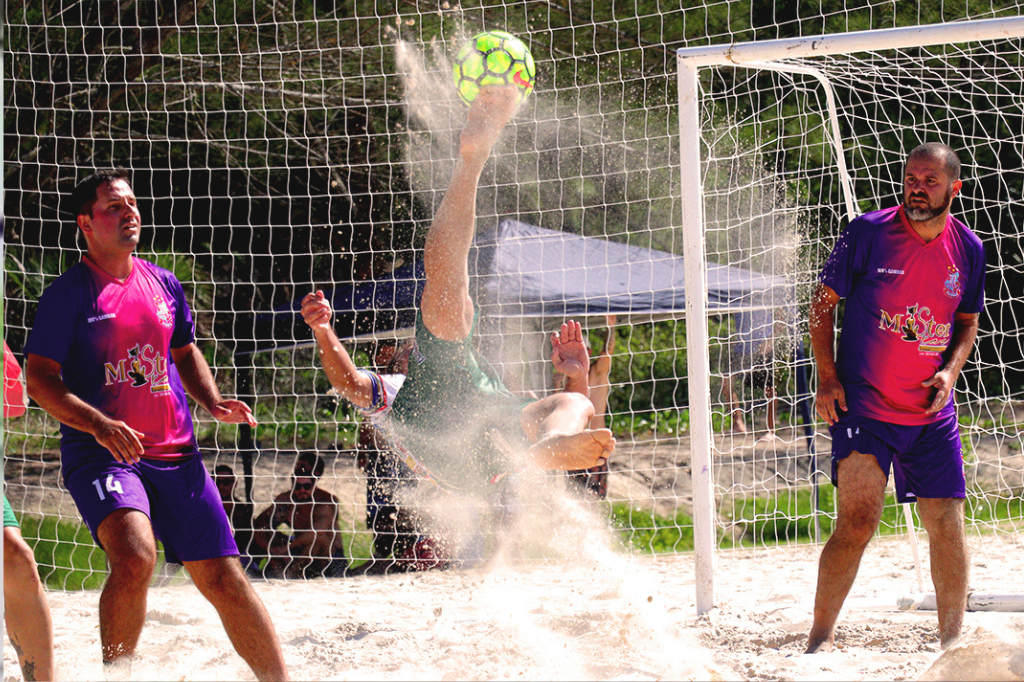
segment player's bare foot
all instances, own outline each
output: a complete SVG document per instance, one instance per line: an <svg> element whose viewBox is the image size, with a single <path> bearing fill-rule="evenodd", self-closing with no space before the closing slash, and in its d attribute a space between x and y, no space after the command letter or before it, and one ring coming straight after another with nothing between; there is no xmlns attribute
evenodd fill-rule
<svg viewBox="0 0 1024 682"><path fill-rule="evenodd" d="M833 651L834 647L834 640L827 638L813 638L809 640L805 653L805 654L826 653Z"/></svg>
<svg viewBox="0 0 1024 682"><path fill-rule="evenodd" d="M944 633L940 633L940 648L944 651L948 649L960 641L964 635L960 627L956 627L954 632Z"/></svg>
<svg viewBox="0 0 1024 682"><path fill-rule="evenodd" d="M775 442L781 440L774 431L770 430L764 434L757 439L755 443L762 444L770 444Z"/></svg>
<svg viewBox="0 0 1024 682"><path fill-rule="evenodd" d="M469 109L467 122L461 133L460 144L460 154L465 162L473 164L484 164L504 128L511 119L518 106L518 90L515 85L509 86L489 86L482 88Z"/></svg>
<svg viewBox="0 0 1024 682"><path fill-rule="evenodd" d="M546 437L529 448L528 455L532 462L543 469L574 470L587 469L603 464L614 452L615 440L610 429L594 429L570 435L554 435Z"/></svg>

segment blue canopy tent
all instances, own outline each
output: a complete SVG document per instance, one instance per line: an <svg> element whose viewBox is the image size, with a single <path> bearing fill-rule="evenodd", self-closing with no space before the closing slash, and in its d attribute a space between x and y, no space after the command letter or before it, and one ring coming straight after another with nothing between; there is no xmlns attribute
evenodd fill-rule
<svg viewBox="0 0 1024 682"><path fill-rule="evenodd" d="M681 317L685 312L685 297L683 257L671 253L541 228L507 219L494 228L479 232L468 256L472 291L482 318L544 317L577 318L615 314L640 319ZM335 328L341 340L390 336L413 327L424 280L422 262L404 264L384 278L341 286L327 292L335 311ZM709 309L724 314L740 310L787 307L795 303L795 287L790 280L743 269L708 263ZM257 315L253 343L238 350L239 354L312 345L312 335L299 314L301 298L267 313Z"/></svg>
<svg viewBox="0 0 1024 682"><path fill-rule="evenodd" d="M512 220L505 220L495 227L478 233L469 254L470 287L482 321L515 318L581 318L614 314L627 321L680 318L685 314L684 259L672 253L546 229ZM340 339L392 338L411 335L425 278L421 262L406 263L384 278L341 286L326 292L333 305L335 329ZM748 310L787 308L795 313L796 293L792 280L711 262L707 266L709 310L722 315ZM312 334L299 313L301 298L256 317L252 342L236 350L236 355L314 345ZM799 412L804 422L811 457L815 454L803 342L793 343Z"/></svg>

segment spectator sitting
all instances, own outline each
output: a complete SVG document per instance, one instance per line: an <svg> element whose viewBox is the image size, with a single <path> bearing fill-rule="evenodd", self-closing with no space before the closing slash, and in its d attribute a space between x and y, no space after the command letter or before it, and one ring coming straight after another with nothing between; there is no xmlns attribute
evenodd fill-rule
<svg viewBox="0 0 1024 682"><path fill-rule="evenodd" d="M358 448L358 464L366 475L366 526L373 534L371 563L400 556L415 543L416 533L410 522L411 516L403 511L400 499L403 491L412 488L416 482L413 473L389 447L378 428L367 420L360 425ZM368 565L363 571L370 571Z"/></svg>
<svg viewBox="0 0 1024 682"><path fill-rule="evenodd" d="M234 493L237 484L237 480L232 468L225 464L215 466L214 475L214 481L232 527L236 543L239 549L242 566L248 571L254 568L255 561L250 554L250 546L253 535L253 506L251 502L236 500Z"/></svg>
<svg viewBox="0 0 1024 682"><path fill-rule="evenodd" d="M776 441L776 421L778 406L775 371L776 351L776 338L774 326L774 310L740 311L734 315L737 340L732 346L728 370L722 380L723 396L732 418L732 433L746 434L748 430L738 384L751 387L751 400L756 401L756 393L760 392L766 400L766 432L757 439L758 444Z"/></svg>
<svg viewBox="0 0 1024 682"><path fill-rule="evenodd" d="M298 454L295 463L292 487L278 494L271 505L257 516L254 523L253 545L263 550L268 559L262 570L263 576L271 578L310 578L320 576L334 577L344 575L347 569L341 534L338 532L339 502L335 495L318 487L317 481L324 471L324 462L316 452L305 451Z"/></svg>
<svg viewBox="0 0 1024 682"><path fill-rule="evenodd" d="M417 485L418 478L398 454L392 450L378 425L380 413L368 415L360 426L358 446L358 464L366 475L366 527L373 532L372 556L369 561L349 571L349 575L377 575L390 573L419 571L446 567L451 564L442 542L419 530L425 521L401 499ZM394 343L379 344L374 355L375 368L386 376L404 376L408 371L408 359L413 347L409 342L396 352Z"/></svg>

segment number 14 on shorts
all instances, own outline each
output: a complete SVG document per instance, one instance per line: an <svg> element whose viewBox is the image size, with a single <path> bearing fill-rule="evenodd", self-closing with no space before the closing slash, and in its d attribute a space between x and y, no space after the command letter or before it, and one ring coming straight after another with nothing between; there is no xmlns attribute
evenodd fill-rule
<svg viewBox="0 0 1024 682"><path fill-rule="evenodd" d="M106 492L115 493L121 495L125 494L119 481L115 480L113 475L108 475L106 479L105 486ZM101 479L94 479L92 482L94 487L95 487L100 501L105 500L104 487L101 483Z"/></svg>

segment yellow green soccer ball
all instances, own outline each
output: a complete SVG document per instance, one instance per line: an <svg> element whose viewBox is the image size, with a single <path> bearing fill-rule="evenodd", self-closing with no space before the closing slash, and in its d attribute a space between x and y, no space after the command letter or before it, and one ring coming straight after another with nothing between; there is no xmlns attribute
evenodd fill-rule
<svg viewBox="0 0 1024 682"><path fill-rule="evenodd" d="M474 36L459 51L455 57L453 71L455 87L461 100L469 107L483 86L514 84L519 88L519 102L523 101L533 89L536 75L536 68L534 60L526 45L518 38L504 31L487 31Z"/></svg>

